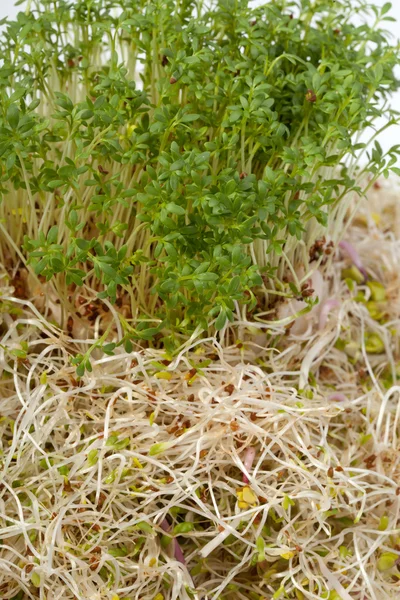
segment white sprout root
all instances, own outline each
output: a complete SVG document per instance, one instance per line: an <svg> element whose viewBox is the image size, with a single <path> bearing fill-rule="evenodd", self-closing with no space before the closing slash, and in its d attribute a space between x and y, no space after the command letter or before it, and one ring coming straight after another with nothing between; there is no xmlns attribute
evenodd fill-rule
<svg viewBox="0 0 400 600"><path fill-rule="evenodd" d="M324 327L320 330L318 314L304 327L281 335L270 329L267 350L249 341L224 348L217 340L196 340L170 363L160 351L141 351L94 358L92 371L77 382L69 358L94 340L71 340L47 322L30 302L15 299L4 286L0 300L2 310L0 444L0 597L5 599L88 600L112 599L151 600L268 600L272 598L381 600L399 597L400 519L400 386L395 382L399 372L400 243L392 231L363 218L347 232L371 280L382 282L387 294L383 318L372 318L368 283L362 282L351 291L340 275L350 258L337 249L323 273L336 309L324 313ZM244 332L248 323L239 319L237 324Z"/></svg>

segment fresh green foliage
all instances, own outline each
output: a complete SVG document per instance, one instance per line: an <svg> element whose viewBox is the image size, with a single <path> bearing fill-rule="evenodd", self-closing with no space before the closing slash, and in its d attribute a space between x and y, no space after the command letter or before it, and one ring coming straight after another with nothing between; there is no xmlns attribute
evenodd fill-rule
<svg viewBox="0 0 400 600"><path fill-rule="evenodd" d="M75 284L114 302L124 290L129 293L132 321L123 323L126 342L173 330L186 334L196 327L221 329L233 316L236 302L249 304L249 312L266 296L264 282L273 287L279 285L287 261L298 262L297 247L309 248L331 220L337 218L336 207L352 191L361 192L366 173L372 174L367 187L396 162L396 147L386 157L377 142L369 154L364 144L357 143L359 134L381 116L389 92L398 87L392 70L398 61L398 48L391 45L381 25L390 18L387 5L381 10L364 1L336 0L274 0L253 10L245 0L218 0L206 6L202 1L142 0L32 0L29 9L7 25L0 42L0 146L3 254L22 258L65 297ZM352 19L355 13L373 18L371 25L354 25ZM367 151L366 166L357 170L357 155ZM386 107L387 126L396 121L398 114ZM87 357L80 357L81 371L89 361Z"/></svg>

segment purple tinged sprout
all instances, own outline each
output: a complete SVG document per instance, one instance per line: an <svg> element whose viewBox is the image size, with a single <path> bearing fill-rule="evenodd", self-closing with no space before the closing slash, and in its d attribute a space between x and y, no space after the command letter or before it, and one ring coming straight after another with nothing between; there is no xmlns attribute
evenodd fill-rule
<svg viewBox="0 0 400 600"><path fill-rule="evenodd" d="M165 532L169 532L170 530L170 526L167 520L164 518L160 524L161 527Z"/></svg>
<svg viewBox="0 0 400 600"><path fill-rule="evenodd" d="M347 400L347 398L343 393L339 392L334 392L336 393L332 393L328 398L329 401L337 401L342 402Z"/></svg>
<svg viewBox="0 0 400 600"><path fill-rule="evenodd" d="M354 264L364 277L365 279L369 278L367 272L363 266L362 262L357 251L351 243L346 241L342 241L339 243L339 247L346 252L353 262Z"/></svg>
<svg viewBox="0 0 400 600"><path fill-rule="evenodd" d="M186 565L185 556L184 558L183 552L177 540L175 538L174 541L174 556L178 562L179 562L184 565Z"/></svg>
<svg viewBox="0 0 400 600"><path fill-rule="evenodd" d="M246 449L244 460L244 466L246 469L248 473L252 467L255 457L256 453L256 449L254 447L250 447ZM242 479L243 483L248 484L249 480L247 476L244 473Z"/></svg>
<svg viewBox="0 0 400 600"><path fill-rule="evenodd" d="M186 562L181 548L177 540L174 537L173 541L174 547L174 555L175 559L184 565L186 565ZM170 526L167 520L164 518L160 524L161 528L167 533L170 532Z"/></svg>
<svg viewBox="0 0 400 600"><path fill-rule="evenodd" d="M319 317L319 327L318 325L319 330L325 329L324 328L326 324L328 315L331 310L338 307L340 303L339 302L336 298L330 298L324 302L321 308L320 314Z"/></svg>

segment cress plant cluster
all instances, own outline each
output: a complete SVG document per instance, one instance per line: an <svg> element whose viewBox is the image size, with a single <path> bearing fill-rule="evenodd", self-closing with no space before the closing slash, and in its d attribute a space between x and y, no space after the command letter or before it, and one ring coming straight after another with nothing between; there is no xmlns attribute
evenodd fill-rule
<svg viewBox="0 0 400 600"><path fill-rule="evenodd" d="M400 172L396 166L400 145L384 154L377 137L400 118L389 102L398 85L399 48L384 28L392 5L377 7L366 0L271 0L256 8L246 0L23 0L16 21L3 21L0 42L0 595L8 600L386 600L398 598L400 546L398 523L400 487L398 380L400 375L399 194L385 189L373 209L364 200L380 193L383 179Z"/></svg>

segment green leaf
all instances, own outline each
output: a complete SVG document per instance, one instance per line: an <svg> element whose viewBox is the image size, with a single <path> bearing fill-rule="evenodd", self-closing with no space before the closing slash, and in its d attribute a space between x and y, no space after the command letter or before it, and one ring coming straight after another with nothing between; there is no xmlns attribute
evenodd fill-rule
<svg viewBox="0 0 400 600"><path fill-rule="evenodd" d="M199 114L186 114L182 116L180 120L183 124L184 123L192 122L200 118L202 116Z"/></svg>
<svg viewBox="0 0 400 600"><path fill-rule="evenodd" d="M229 119L230 122L233 123L242 118L243 114L242 111L235 111L231 113Z"/></svg>
<svg viewBox="0 0 400 600"><path fill-rule="evenodd" d="M108 549L108 554L113 557L117 558L119 557L123 557L127 556L128 552L127 548L125 547L121 547L117 548L114 548Z"/></svg>
<svg viewBox="0 0 400 600"><path fill-rule="evenodd" d="M185 164L184 160L183 159L179 159L171 164L169 168L170 168L171 171L175 171L183 168Z"/></svg>
<svg viewBox="0 0 400 600"><path fill-rule="evenodd" d="M138 529L144 532L145 533L150 534L150 535L154 533L154 530L152 526L146 522L145 521L141 521L135 525L135 529Z"/></svg>
<svg viewBox="0 0 400 600"><path fill-rule="evenodd" d="M61 475L67 477L69 473L70 470L68 466L67 465L63 465L57 469L60 474Z"/></svg>
<svg viewBox="0 0 400 600"><path fill-rule="evenodd" d="M190 522L182 522L175 526L173 530L173 534L175 535L179 535L187 533L189 533L194 530L194 523Z"/></svg>
<svg viewBox="0 0 400 600"><path fill-rule="evenodd" d="M115 343L109 343L102 346L102 348L103 352L108 355L112 355L115 349L116 345Z"/></svg>
<svg viewBox="0 0 400 600"><path fill-rule="evenodd" d="M20 119L20 112L16 104L12 104L8 107L7 112L7 120L10 126L13 130L16 130L18 126Z"/></svg>
<svg viewBox="0 0 400 600"><path fill-rule="evenodd" d="M381 64L379 62L374 69L375 80L378 82L380 82L383 76L383 68Z"/></svg>
<svg viewBox="0 0 400 600"><path fill-rule="evenodd" d="M79 364L76 370L76 373L78 377L83 377L83 376L85 372L85 366L82 362L80 365Z"/></svg>
<svg viewBox="0 0 400 600"><path fill-rule="evenodd" d="M48 244L54 244L57 242L58 236L58 228L55 224L54 226L52 226L48 232L47 236L47 240Z"/></svg>
<svg viewBox="0 0 400 600"><path fill-rule="evenodd" d="M72 230L75 230L77 226L78 222L78 214L76 210L71 210L69 214L69 224Z"/></svg>
<svg viewBox="0 0 400 600"><path fill-rule="evenodd" d="M258 562L263 562L265 559L265 543L262 537L258 537L256 541L256 545L258 553Z"/></svg>
<svg viewBox="0 0 400 600"><path fill-rule="evenodd" d="M169 202L166 206L166 208L170 213L178 215L184 215L185 213L185 209L182 207L172 202Z"/></svg>
<svg viewBox="0 0 400 600"><path fill-rule="evenodd" d="M97 449L93 449L89 451L87 459L88 465L90 467L95 465L98 461L98 451Z"/></svg>
<svg viewBox="0 0 400 600"><path fill-rule="evenodd" d="M149 453L150 456L154 456L162 453L166 451L171 445L171 443L167 442L163 442L165 443L157 443L153 444L150 448Z"/></svg>
<svg viewBox="0 0 400 600"><path fill-rule="evenodd" d="M39 275L44 271L47 266L49 261L49 257L45 256L47 257L43 257L36 265L34 269L35 273L38 275Z"/></svg>
<svg viewBox="0 0 400 600"><path fill-rule="evenodd" d="M129 446L130 446L131 441L130 438L125 438L121 440L114 444L114 448L117 450L121 450Z"/></svg>
<svg viewBox="0 0 400 600"><path fill-rule="evenodd" d="M273 600L277 600L281 598L285 592L285 588L283 586L279 586L281 587L273 594L272 599Z"/></svg>
<svg viewBox="0 0 400 600"><path fill-rule="evenodd" d="M215 327L218 331L222 330L225 325L227 320L227 316L225 310L221 308L221 309L215 323Z"/></svg>
<svg viewBox="0 0 400 600"><path fill-rule="evenodd" d="M133 351L133 347L132 343L128 338L124 343L124 347L125 351L129 354Z"/></svg>
<svg viewBox="0 0 400 600"><path fill-rule="evenodd" d="M389 12L392 8L392 3L390 2L388 2L384 4L381 9L381 16L383 16Z"/></svg>
<svg viewBox="0 0 400 600"><path fill-rule="evenodd" d="M247 98L243 97L245 96L241 96L240 95L239 100L244 110L248 109L249 105Z"/></svg>
<svg viewBox="0 0 400 600"><path fill-rule="evenodd" d="M54 189L63 185L64 183L64 181L60 179L56 179L58 180L51 180L51 181L47 183L47 185L50 189Z"/></svg>
<svg viewBox="0 0 400 600"><path fill-rule="evenodd" d="M130 440L129 438L125 438L121 440L119 440L119 438L117 434L113 434L108 438L106 443L106 447L111 447L118 450L126 447L130 444Z"/></svg>
<svg viewBox="0 0 400 600"><path fill-rule="evenodd" d="M219 276L218 275L218 274L210 272L204 272L206 273L201 273L196 276L197 279L201 281L208 282L212 282L217 280Z"/></svg>
<svg viewBox="0 0 400 600"><path fill-rule="evenodd" d="M163 549L167 548L172 541L174 539L171 537L166 535L162 535L160 539L160 543Z"/></svg>
<svg viewBox="0 0 400 600"><path fill-rule="evenodd" d="M240 278L239 276L235 276L230 282L228 288L228 293L229 295L233 295L237 293L240 287Z"/></svg>
<svg viewBox="0 0 400 600"><path fill-rule="evenodd" d="M11 94L10 99L9 99L11 103L15 102L15 101L19 100L25 95L27 91L26 89L22 87L23 88L18 88Z"/></svg>
<svg viewBox="0 0 400 600"><path fill-rule="evenodd" d="M73 104L69 96L60 92L55 92L56 100L56 104L61 107L65 109L67 112L71 112L73 108Z"/></svg>
<svg viewBox="0 0 400 600"><path fill-rule="evenodd" d="M98 265L101 271L108 277L113 279L116 278L117 274L116 270L108 264L107 263L102 261L98 261Z"/></svg>
<svg viewBox="0 0 400 600"><path fill-rule="evenodd" d="M6 168L7 170L11 170L13 167L16 161L16 154L13 152L9 154L6 161Z"/></svg>
<svg viewBox="0 0 400 600"><path fill-rule="evenodd" d="M285 510L288 510L290 506L294 506L295 504L295 503L289 496L285 495L282 505Z"/></svg>

